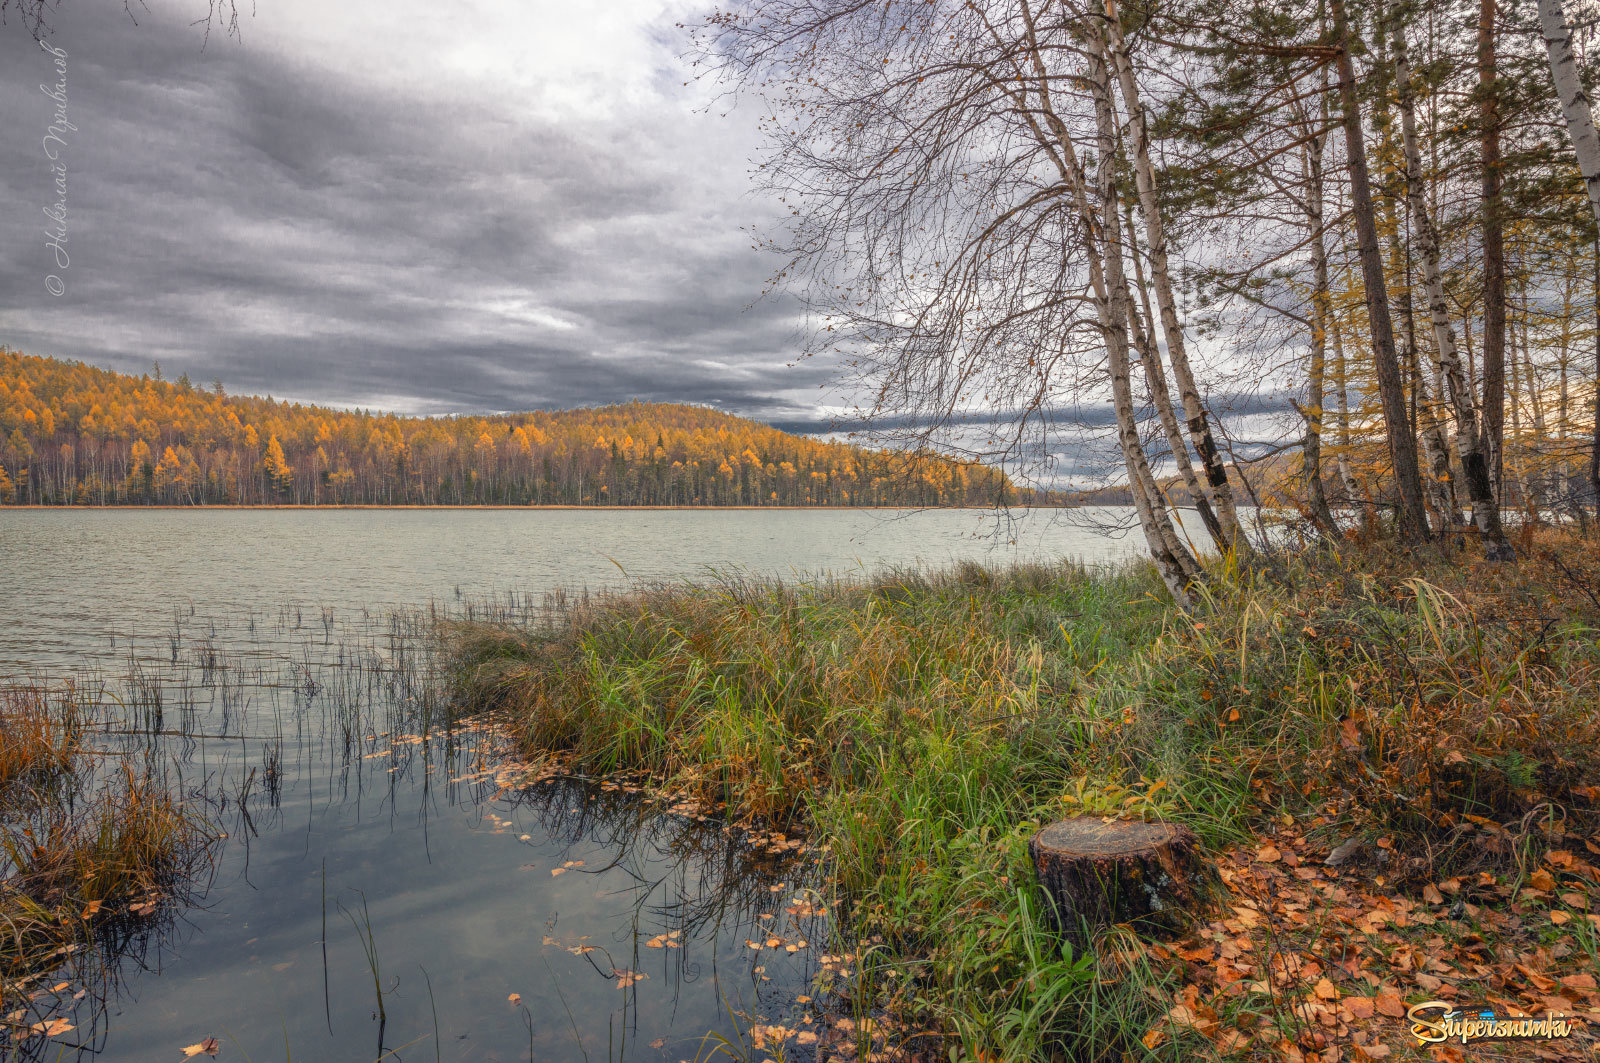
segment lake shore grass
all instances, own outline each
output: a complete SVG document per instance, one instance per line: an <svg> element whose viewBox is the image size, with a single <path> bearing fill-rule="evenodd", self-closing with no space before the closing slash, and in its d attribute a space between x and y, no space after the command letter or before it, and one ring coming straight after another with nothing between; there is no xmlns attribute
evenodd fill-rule
<svg viewBox="0 0 1600 1063"><path fill-rule="evenodd" d="M9 1054L31 1038L62 1035L73 1027L60 1015L59 1000L104 975L95 945L98 939L126 939L157 923L205 864L213 834L205 823L181 806L165 781L125 764L103 765L84 741L84 711L70 693L53 695L31 686L0 687L0 1016L0 1048ZM65 972L69 980L53 990L42 982Z"/></svg>
<svg viewBox="0 0 1600 1063"><path fill-rule="evenodd" d="M825 964L824 982L853 1009L858 1052L885 1031L922 1058L985 1060L1259 1058L1382 1058L1406 1040L1392 1009L1445 983L1417 954L1444 955L1452 997L1493 991L1521 1002L1495 958L1509 955L1533 976L1511 976L1578 1009L1600 1007L1588 969L1599 964L1593 836L1600 802L1600 550L1568 531L1528 531L1518 565L1486 566L1463 548L1424 557L1368 542L1273 554L1247 570L1215 561L1198 611L1174 609L1148 565L1093 571L1070 565L888 573L870 581L793 584L740 580L643 588L574 605L537 627L458 625L451 630L454 686L466 709L508 714L527 753L558 754L585 772L633 771L727 807L732 815L804 832L826 851L841 910L845 962ZM1230 889L1229 906L1183 942L1162 944L1113 927L1083 956L1059 944L1042 917L1025 844L1042 823L1078 812L1183 821L1205 841ZM1492 965L1460 958L1470 948L1488 949Z"/></svg>

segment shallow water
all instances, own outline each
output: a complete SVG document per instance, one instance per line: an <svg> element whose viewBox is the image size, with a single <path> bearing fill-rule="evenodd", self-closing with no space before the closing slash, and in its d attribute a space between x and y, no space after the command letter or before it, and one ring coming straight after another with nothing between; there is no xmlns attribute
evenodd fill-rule
<svg viewBox="0 0 1600 1063"><path fill-rule="evenodd" d="M758 1021L809 1033L822 1024L804 997L827 946L828 927L809 905L815 870L784 843L728 829L713 815L609 783L497 773L505 742L485 726L431 727L427 614L535 609L549 591L713 574L857 574L890 564L1059 557L1115 561L1138 545L1032 515L996 538L975 512L896 514L826 511L0 511L0 678L78 682L104 694L102 748L121 760L155 764L225 838L194 906L165 912L122 944L112 981L72 1004L77 983L35 1002L36 1014L65 1014L77 1028L49 1045L35 1037L23 1058L80 1058L74 1044L108 1060L179 1059L182 1047L216 1036L227 1058L334 1060L691 1060Z"/></svg>

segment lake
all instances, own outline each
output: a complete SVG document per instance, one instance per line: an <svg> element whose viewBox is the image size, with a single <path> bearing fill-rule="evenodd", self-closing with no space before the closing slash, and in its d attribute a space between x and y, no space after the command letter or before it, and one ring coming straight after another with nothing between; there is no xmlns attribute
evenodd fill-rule
<svg viewBox="0 0 1600 1063"><path fill-rule="evenodd" d="M430 617L536 612L547 595L682 578L856 576L894 565L1071 558L1111 563L1142 551L1138 534L1116 538L1080 522L1118 520L1118 511L1075 512L1076 524L1041 510L1003 523L973 511L285 510L0 510L0 680L77 685L100 703L98 747L112 760L150 763L225 837L214 850L214 871L192 897L115 942L96 980L35 994L31 1016L68 1016L72 1033L24 1041L17 1059L167 1059L212 1036L229 1058L341 1060L692 1060L755 1025L781 1025L801 1045L828 1036L823 1002L809 999L818 969L849 970L830 934L814 864L792 839L750 833L628 781L576 779L506 767L507 741L485 725L443 726L431 679Z"/></svg>

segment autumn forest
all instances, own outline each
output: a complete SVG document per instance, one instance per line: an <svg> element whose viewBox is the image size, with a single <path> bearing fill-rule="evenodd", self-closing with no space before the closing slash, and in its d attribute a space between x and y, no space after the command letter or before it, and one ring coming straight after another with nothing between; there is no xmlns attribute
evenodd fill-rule
<svg viewBox="0 0 1600 1063"><path fill-rule="evenodd" d="M0 503L52 505L336 504L413 505L962 506L1024 501L1004 474L982 465L879 451L798 436L705 407L635 402L603 408L505 415L429 418L344 410L227 394L223 386L160 379L160 369L137 377L70 362L0 350Z"/></svg>

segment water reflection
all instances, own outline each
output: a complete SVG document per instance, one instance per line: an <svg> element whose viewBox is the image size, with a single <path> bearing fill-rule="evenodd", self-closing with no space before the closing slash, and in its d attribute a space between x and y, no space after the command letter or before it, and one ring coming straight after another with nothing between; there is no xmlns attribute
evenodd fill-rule
<svg viewBox="0 0 1600 1063"><path fill-rule="evenodd" d="M149 765L221 838L207 877L142 916L103 925L95 945L28 996L26 1022L56 1022L56 1037L0 1035L3 1059L180 1058L185 1046L210 1045L251 1058L516 1060L689 1059L705 1055L708 1034L735 1040L753 1018L789 1014L797 1024L816 1021L801 1004L827 929L808 900L815 873L789 846L727 825L715 813L629 782L564 777L551 765L518 763L505 736L491 721L453 719L439 691L426 611L338 614L290 607L271 617L178 613L165 633L119 637L120 674L109 662L72 679L78 695L93 708L91 739L106 763Z"/></svg>

